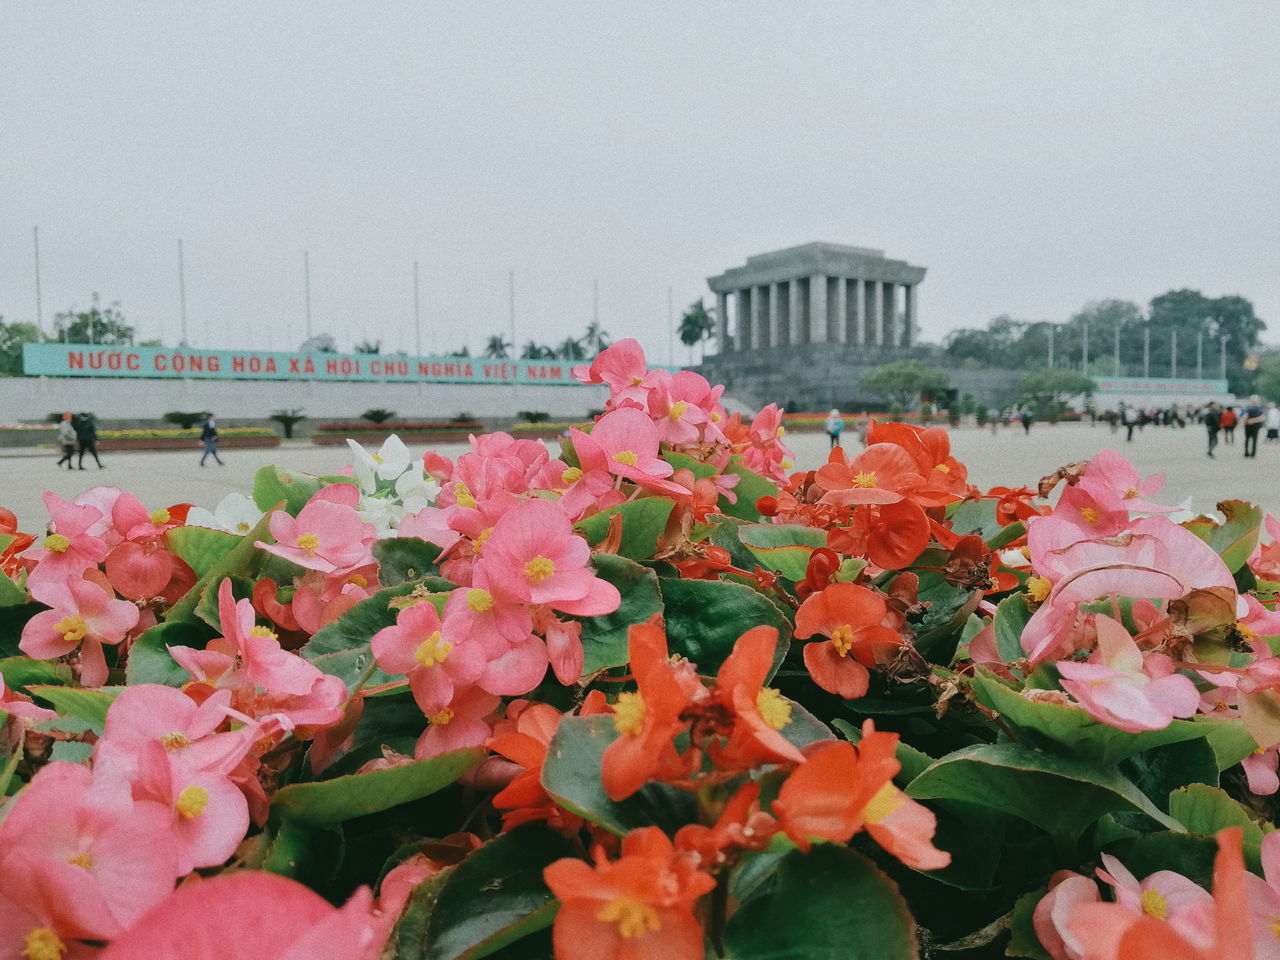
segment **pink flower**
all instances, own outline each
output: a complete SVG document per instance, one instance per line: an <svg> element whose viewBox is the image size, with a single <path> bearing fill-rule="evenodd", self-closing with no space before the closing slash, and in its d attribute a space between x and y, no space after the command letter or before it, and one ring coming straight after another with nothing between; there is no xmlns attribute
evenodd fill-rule
<svg viewBox="0 0 1280 960"><path fill-rule="evenodd" d="M639 483L653 484L673 474L672 466L658 457L660 434L652 419L640 409L628 407L608 412L598 420L589 435L571 429L573 445L579 456L584 472L590 469L604 469L617 476ZM659 482L655 489L663 490L668 489ZM677 487L670 492L684 492Z"/></svg>
<svg viewBox="0 0 1280 960"><path fill-rule="evenodd" d="M487 664L484 647L477 639L446 638L435 608L430 601L422 601L400 611L394 625L379 630L372 638L372 650L380 668L389 673L407 675L416 702L427 716L435 715L449 705L457 687L465 687L478 679Z"/></svg>
<svg viewBox="0 0 1280 960"><path fill-rule="evenodd" d="M120 491L112 503L110 509L111 522L119 536L126 540L151 540L162 536L166 530L182 525L190 505L185 504L149 511L135 495Z"/></svg>
<svg viewBox="0 0 1280 960"><path fill-rule="evenodd" d="M573 615L600 615L617 610L621 596L613 585L596 577L589 567L590 547L584 539L573 532L570 520L554 502L542 500L529 500L521 503L503 516L495 525L486 543L480 563L488 580L501 583L513 598L526 602L543 604Z"/></svg>
<svg viewBox="0 0 1280 960"><path fill-rule="evenodd" d="M606 383L610 389L610 405L614 406L626 402L644 404L649 388L671 376L664 370L648 370L644 350L636 340L628 338L614 343L599 354L590 364L573 367L573 376L581 382L591 384Z"/></svg>
<svg viewBox="0 0 1280 960"><path fill-rule="evenodd" d="M495 713L501 705L500 698L477 687L459 689L450 705L429 718L430 723L415 745L414 757L419 760L462 749L484 745L492 734Z"/></svg>
<svg viewBox="0 0 1280 960"><path fill-rule="evenodd" d="M1096 619L1098 649L1088 663L1061 660L1057 665L1063 689L1075 697L1089 714L1099 721L1129 732L1164 729L1176 717L1188 717L1197 713L1200 697L1194 683L1187 677L1176 673L1169 658L1161 654L1148 654L1145 658L1123 624L1100 614Z"/></svg>
<svg viewBox="0 0 1280 960"><path fill-rule="evenodd" d="M258 547L306 568L327 573L366 564L371 561L370 548L377 535L373 525L361 521L354 504L345 502L353 496L358 499L359 489L352 485L343 483L323 488L305 505L295 518L283 511L273 511L269 524L275 544L255 543Z"/></svg>
<svg viewBox="0 0 1280 960"><path fill-rule="evenodd" d="M38 707L28 698L14 691L7 690L4 678L0 673L0 710L14 717L23 718L35 723L56 718L58 715L56 711Z"/></svg>
<svg viewBox="0 0 1280 960"><path fill-rule="evenodd" d="M1142 481L1137 470L1123 455L1111 450L1104 450L1092 457L1077 485L1106 510L1146 513L1170 512L1176 508L1149 502L1146 498L1162 489L1165 479L1164 474L1155 474Z"/></svg>
<svg viewBox="0 0 1280 960"><path fill-rule="evenodd" d="M43 581L31 587L32 597L54 609L39 613L24 626L19 648L36 659L50 659L64 656L79 648L81 652L81 681L86 686L102 686L109 675L101 645L119 643L139 621L139 609L133 604L116 598L96 582L76 577L65 582Z"/></svg>
<svg viewBox="0 0 1280 960"><path fill-rule="evenodd" d="M1074 486L1066 486L1053 510L1053 517L1072 522L1083 536L1091 538L1118 535L1128 526L1130 519L1128 511L1108 509L1098 502L1089 492L1078 484Z"/></svg>
<svg viewBox="0 0 1280 960"><path fill-rule="evenodd" d="M42 768L22 791L0 825L0 891L32 913L52 918L63 936L88 939L110 939L168 894L181 871L172 845L166 841L166 811L158 804L134 801L124 792L95 789L93 773L78 764L54 762Z"/></svg>
<svg viewBox="0 0 1280 960"><path fill-rule="evenodd" d="M24 558L38 561L29 574L28 585L79 578L85 570L95 567L105 559L108 545L101 539L87 531L102 520L102 513L96 507L73 504L50 492L46 492L41 496L51 517L50 533L40 542L40 546L26 551Z"/></svg>
<svg viewBox="0 0 1280 960"><path fill-rule="evenodd" d="M117 760L128 764L139 749L148 744L160 744L172 760L198 770L226 774L236 767L252 746L257 735L257 725L250 724L229 732L216 732L231 713L229 690L218 690L199 704L181 690L156 684L140 684L125 688L113 701L108 711L103 735L95 746L94 763L101 765Z"/></svg>
<svg viewBox="0 0 1280 960"><path fill-rule="evenodd" d="M99 960L329 960L375 960L386 936L378 933L377 923L370 911L371 896L367 888L359 888L343 908L337 908L297 881L265 872L239 871L184 885L147 912L131 928L107 947Z"/></svg>
<svg viewBox="0 0 1280 960"><path fill-rule="evenodd" d="M698 441L702 433L701 426L709 421L709 414L698 403L706 398L707 386L705 379L690 371L680 371L664 382L655 384L648 394L648 412L658 428L660 440L674 444L686 444Z"/></svg>

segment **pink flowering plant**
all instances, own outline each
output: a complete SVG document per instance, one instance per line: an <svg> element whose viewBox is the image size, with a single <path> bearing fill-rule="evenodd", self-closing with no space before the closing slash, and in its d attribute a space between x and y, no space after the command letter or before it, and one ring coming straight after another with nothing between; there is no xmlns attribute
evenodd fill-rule
<svg viewBox="0 0 1280 960"><path fill-rule="evenodd" d="M1110 960L1277 957L1280 878L1275 802L1280 783L1280 521L1239 500L1181 522L1160 499L1161 484L1109 450L1028 486L973 488L943 429L872 422L864 450L797 471L776 405L748 419L725 412L720 389L694 373L651 369L635 341L620 341L574 373L610 393L604 412L553 447L502 433L473 436L460 457L415 456L394 436L373 451L351 441L351 468L324 478L273 466L215 508L146 504L118 488L96 487L69 501L47 493L44 530L24 532L0 509L0 958L352 958L558 958L562 960L987 957Z"/></svg>

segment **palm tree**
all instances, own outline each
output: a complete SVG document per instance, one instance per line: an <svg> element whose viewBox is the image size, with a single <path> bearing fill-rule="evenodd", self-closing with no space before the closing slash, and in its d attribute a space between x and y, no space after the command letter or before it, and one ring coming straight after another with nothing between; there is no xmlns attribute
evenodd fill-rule
<svg viewBox="0 0 1280 960"><path fill-rule="evenodd" d="M610 335L602 328L598 322L594 321L588 325L581 342L586 351L592 356L597 355L610 345Z"/></svg>
<svg viewBox="0 0 1280 960"><path fill-rule="evenodd" d="M688 308L682 316L679 328L679 336L682 342L689 347L690 364L693 362L693 348L695 344L702 344L704 340L713 334L715 326L713 311L708 311L701 298ZM701 351L705 358L705 346Z"/></svg>
<svg viewBox="0 0 1280 960"><path fill-rule="evenodd" d="M582 341L568 336L556 349L555 354L559 359L579 361L584 360L588 357Z"/></svg>
<svg viewBox="0 0 1280 960"><path fill-rule="evenodd" d="M514 346L511 342L505 340L501 334L491 336L486 343L483 357L495 359L508 359L510 349Z"/></svg>
<svg viewBox="0 0 1280 960"><path fill-rule="evenodd" d="M529 340L522 348L520 358L537 360L542 359L550 359L555 357L555 350L548 346L540 344L535 341Z"/></svg>

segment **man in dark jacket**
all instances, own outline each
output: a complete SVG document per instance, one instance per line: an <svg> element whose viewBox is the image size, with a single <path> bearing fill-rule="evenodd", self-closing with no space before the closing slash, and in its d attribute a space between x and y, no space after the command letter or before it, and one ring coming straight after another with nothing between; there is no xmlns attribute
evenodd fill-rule
<svg viewBox="0 0 1280 960"><path fill-rule="evenodd" d="M204 446L204 450L200 462L201 467L205 466L205 460L211 455L219 465L225 465L218 455L217 444L218 432L214 416L210 414L202 426L201 437Z"/></svg>
<svg viewBox="0 0 1280 960"><path fill-rule="evenodd" d="M1218 443L1218 437L1221 420L1221 409L1218 403L1212 401L1202 415L1202 422L1206 428L1208 437L1208 457L1213 458L1215 449Z"/></svg>
<svg viewBox="0 0 1280 960"><path fill-rule="evenodd" d="M92 413L80 413L73 423L78 445L78 467L82 470L86 469L84 465L84 460L86 453L90 453L100 470L104 467L96 450L97 435L95 422Z"/></svg>

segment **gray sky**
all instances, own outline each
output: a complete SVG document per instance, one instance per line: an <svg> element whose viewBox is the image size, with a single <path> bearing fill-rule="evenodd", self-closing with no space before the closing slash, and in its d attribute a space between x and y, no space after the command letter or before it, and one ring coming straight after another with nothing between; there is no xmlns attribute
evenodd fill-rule
<svg viewBox="0 0 1280 960"><path fill-rule="evenodd" d="M40 225L45 323L67 306L117 298L141 337L179 338L176 238L185 240L190 339L197 345L294 349L304 334L303 249L311 251L313 329L333 333L342 349L365 337L413 351L411 262L420 259L425 352L445 351L507 329L507 272L515 270L518 338L553 342L581 331L592 316L592 278L599 278L601 322L614 337L638 336L656 362L667 358L667 287L679 309L707 292L704 279L756 253L817 239L875 247L930 270L920 290L920 323L929 340L1000 314L1062 321L1088 300L1112 296L1144 302L1174 286L1249 297L1280 339L1280 4L1207 2L740 2L293 2L0 0L0 314L11 321L35 319L31 226Z"/></svg>

